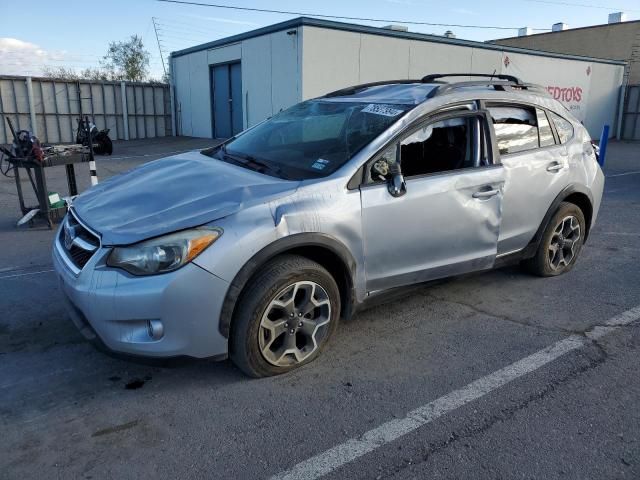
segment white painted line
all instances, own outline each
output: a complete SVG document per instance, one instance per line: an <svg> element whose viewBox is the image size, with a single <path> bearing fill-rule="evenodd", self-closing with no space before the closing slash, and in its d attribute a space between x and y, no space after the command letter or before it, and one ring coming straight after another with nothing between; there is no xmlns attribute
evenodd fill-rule
<svg viewBox="0 0 640 480"><path fill-rule="evenodd" d="M637 306L620 314L609 319L604 325L610 327L624 326L634 322L640 318L640 306ZM596 328L594 327L591 331L592 331Z"/></svg>
<svg viewBox="0 0 640 480"><path fill-rule="evenodd" d="M452 392L407 413L404 418L391 420L365 433L359 437L350 439L345 442L297 464L291 469L271 477L272 480L305 480L316 479L332 472L338 468L395 440L414 431L423 426L462 406L480 398L512 381L536 370L566 354L588 344L587 338L576 334L559 341L552 345ZM640 305L609 319L604 325L591 328L585 336L591 339L597 340L623 326L640 319Z"/></svg>
<svg viewBox="0 0 640 480"><path fill-rule="evenodd" d="M33 275L46 273L55 272L53 271L55 270L51 269L49 270L45 270L41 271L31 272L16 274L1 276L0 275L0 280L5 279L13 278L17 277Z"/></svg>
<svg viewBox="0 0 640 480"><path fill-rule="evenodd" d="M606 178L610 178L624 176L638 174L640 174L640 171L629 171L631 172L626 172L622 173L607 175Z"/></svg>

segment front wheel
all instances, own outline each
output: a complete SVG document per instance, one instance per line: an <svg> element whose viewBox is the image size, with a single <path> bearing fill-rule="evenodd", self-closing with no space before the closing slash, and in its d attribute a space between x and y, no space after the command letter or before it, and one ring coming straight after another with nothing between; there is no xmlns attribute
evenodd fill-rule
<svg viewBox="0 0 640 480"><path fill-rule="evenodd" d="M523 266L532 273L542 277L555 276L568 272L573 267L582 248L586 231L586 223L582 210L574 204L567 202L562 202L556 212L547 225L535 256L523 262Z"/></svg>
<svg viewBox="0 0 640 480"><path fill-rule="evenodd" d="M232 324L230 342L230 358L246 374L253 377L260 377L281 374L310 362L318 356L336 329L340 313L340 295L335 281L326 269L319 264L306 258L292 255L284 255L275 258L260 269L243 291Z"/></svg>

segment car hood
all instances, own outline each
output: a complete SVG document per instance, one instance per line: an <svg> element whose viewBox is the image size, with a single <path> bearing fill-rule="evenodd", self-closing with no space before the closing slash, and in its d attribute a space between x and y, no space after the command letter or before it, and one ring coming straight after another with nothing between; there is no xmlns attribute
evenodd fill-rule
<svg viewBox="0 0 640 480"><path fill-rule="evenodd" d="M77 197L73 203L73 210L85 224L100 235L104 245L125 245L182 229L199 226L229 215L249 206L269 201L294 192L300 182L284 180L262 174L206 156L198 152L191 152L150 162L123 174L115 176L99 184Z"/></svg>

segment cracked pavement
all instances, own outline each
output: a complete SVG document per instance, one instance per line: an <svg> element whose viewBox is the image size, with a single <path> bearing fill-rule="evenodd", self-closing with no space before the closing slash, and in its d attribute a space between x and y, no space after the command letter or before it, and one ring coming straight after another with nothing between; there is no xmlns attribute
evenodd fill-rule
<svg viewBox="0 0 640 480"><path fill-rule="evenodd" d="M12 226L18 215L11 181L0 176L0 237L3 247L0 262L0 447L0 478L266 478L395 418L574 334L584 337L586 345L332 472L325 478L382 479L463 478L640 479L640 321L620 328L607 336L594 338L587 333L621 312L640 305L640 174L614 176L639 169L640 144L613 143L608 148L605 195L597 224L575 268L568 275L546 279L531 277L513 266L486 273L461 277L411 289L387 304L374 306L341 325L332 343L316 362L289 375L250 381L226 361L133 362L110 357L84 342L64 313L48 258L52 233L42 228L16 230ZM145 143L127 146L126 159L98 161L98 173L103 177L155 157L136 157ZM204 139L168 139L149 150L154 154L208 145ZM49 183L63 191L64 179L60 175Z"/></svg>

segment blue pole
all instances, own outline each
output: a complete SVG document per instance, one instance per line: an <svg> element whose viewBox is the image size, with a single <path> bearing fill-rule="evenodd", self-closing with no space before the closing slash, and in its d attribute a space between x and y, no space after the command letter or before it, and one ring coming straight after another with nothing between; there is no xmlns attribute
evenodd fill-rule
<svg viewBox="0 0 640 480"><path fill-rule="evenodd" d="M608 141L609 137L609 132L610 126L605 124L603 128L599 143L599 155L598 162L602 168L603 164L604 165L607 148Z"/></svg>

